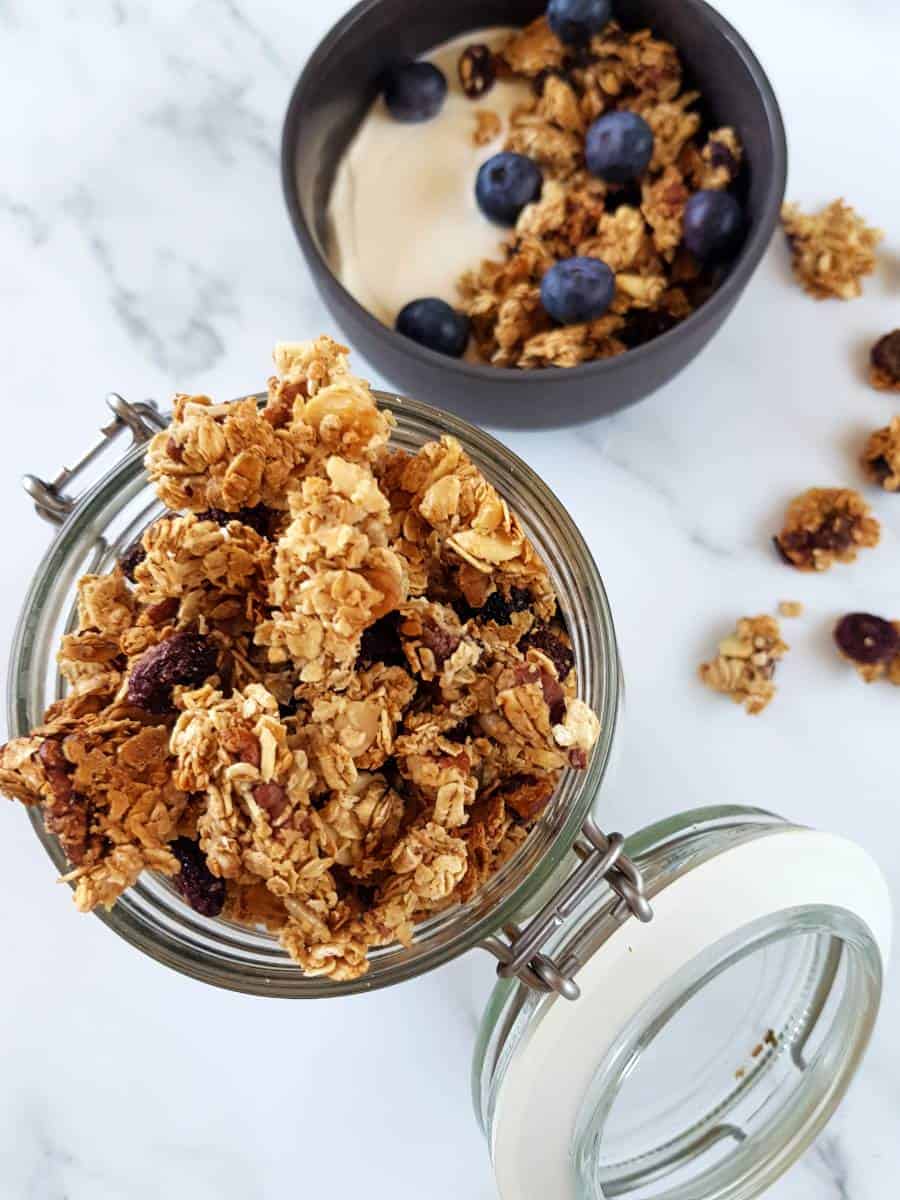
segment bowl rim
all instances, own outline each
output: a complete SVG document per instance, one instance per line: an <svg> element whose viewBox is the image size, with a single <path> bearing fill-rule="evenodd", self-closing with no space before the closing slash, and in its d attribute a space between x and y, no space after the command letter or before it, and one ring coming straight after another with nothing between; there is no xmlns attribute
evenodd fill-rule
<svg viewBox="0 0 900 1200"><path fill-rule="evenodd" d="M743 292L770 243L781 209L787 185L788 149L783 115L773 87L758 57L738 30L706 0L681 0L735 49L746 67L761 100L772 145L772 159L761 215L744 243L726 279L705 302L675 327L622 355L565 368L544 367L525 372L521 368L472 363L442 355L411 340L378 320L349 292L332 269L301 209L295 178L295 154L296 132L307 93L314 86L319 70L348 31L382 7L386 0L361 0L325 34L308 59L292 91L282 126L281 147L282 190L291 223L318 290L331 289L342 307L374 337L381 339L397 352L425 368L442 368L455 373L462 380L522 384L530 380L546 380L547 371L576 381L608 377L630 365L648 361L665 352L679 337L688 335L724 309L726 313Z"/></svg>

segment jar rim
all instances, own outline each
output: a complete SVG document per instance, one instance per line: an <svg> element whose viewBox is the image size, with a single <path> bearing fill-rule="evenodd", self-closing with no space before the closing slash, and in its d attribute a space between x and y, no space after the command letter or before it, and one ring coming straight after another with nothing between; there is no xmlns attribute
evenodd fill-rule
<svg viewBox="0 0 900 1200"><path fill-rule="evenodd" d="M304 975L272 937L227 921L199 919L161 878L146 875L109 910L94 910L103 922L137 949L183 973L219 987L265 996L320 997L366 992L417 976L463 954L515 917L558 869L577 836L609 766L621 700L620 666L610 605L592 554L564 506L533 470L495 438L458 417L411 399L375 390L378 403L397 418L392 443L413 446L446 434L456 437L515 512L547 563L572 638L581 696L599 715L602 730L586 772L567 770L548 811L519 850L466 904L455 906L417 925L411 948L392 946L370 952L370 971L356 980L342 981ZM51 685L50 657L58 639L55 632L72 609L72 590L80 574L108 567L127 542L125 532L110 541L106 532L127 506L143 496L145 525L150 497L143 465L144 446L134 446L80 497L41 560L25 598L13 641L7 687L7 712L10 737L21 736L41 722L45 705L62 693L59 675ZM35 831L58 870L65 870L66 862L55 838L45 832L38 807L27 810ZM135 534L135 518L127 530L129 539Z"/></svg>

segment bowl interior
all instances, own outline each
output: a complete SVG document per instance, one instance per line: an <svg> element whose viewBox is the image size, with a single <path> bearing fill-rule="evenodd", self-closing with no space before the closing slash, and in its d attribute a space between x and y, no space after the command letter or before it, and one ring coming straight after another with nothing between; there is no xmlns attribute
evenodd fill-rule
<svg viewBox="0 0 900 1200"><path fill-rule="evenodd" d="M308 255L312 251L328 275L328 202L339 161L378 91L380 77L388 64L426 53L437 44L471 30L500 25L523 26L545 10L545 0L395 0L365 0L336 25L313 54L295 90L286 119L283 143L284 183L292 218ZM765 224L767 239L780 201L783 173L780 119L764 73L749 48L731 26L703 0L628 0L626 25L631 29L648 26L679 49L690 81L703 95L707 119L714 125L734 125L745 148L744 196L750 232L739 260L749 254L754 242L754 231ZM459 368L496 374L498 369L451 363ZM385 335L400 340L391 330Z"/></svg>

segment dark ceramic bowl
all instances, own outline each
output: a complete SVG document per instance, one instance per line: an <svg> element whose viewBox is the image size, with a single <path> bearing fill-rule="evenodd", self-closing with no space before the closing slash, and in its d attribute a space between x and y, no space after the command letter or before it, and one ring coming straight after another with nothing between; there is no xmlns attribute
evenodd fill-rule
<svg viewBox="0 0 900 1200"><path fill-rule="evenodd" d="M679 326L646 344L617 357L578 367L527 371L468 364L439 355L388 329L359 305L335 277L328 264L326 209L337 165L377 93L379 76L389 63L424 54L439 43L475 29L501 25L523 26L545 10L545 0L363 0L334 27L310 58L292 95L283 130L282 153L283 186L292 223L318 288L349 342L403 393L458 412L473 422L508 427L556 426L608 414L640 400L674 377L702 350L728 316L759 263L775 228L784 194L787 156L783 122L773 90L758 60L734 28L703 0L619 0L619 16L627 11L628 27L648 26L677 47L715 125L734 125L745 147L744 198L750 229L742 249L714 295Z"/></svg>

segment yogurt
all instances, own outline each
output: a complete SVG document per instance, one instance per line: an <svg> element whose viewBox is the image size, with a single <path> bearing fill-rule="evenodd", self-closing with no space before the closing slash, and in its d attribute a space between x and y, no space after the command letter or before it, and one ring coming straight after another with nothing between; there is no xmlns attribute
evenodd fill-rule
<svg viewBox="0 0 900 1200"><path fill-rule="evenodd" d="M498 258L507 232L483 216L475 201L475 181L480 166L504 146L512 112L530 98L530 85L518 80L500 80L481 98L470 100L460 86L457 68L460 55L472 43L483 43L498 50L515 30L497 27L473 32L441 45L423 57L441 69L448 81L448 96L437 118L408 126L391 118L382 96L373 104L339 166L329 203L329 254L332 271L359 303L386 325L393 326L399 311L411 300L434 296L458 305L458 277L487 258ZM480 109L497 114L502 128L494 141L479 147L472 139Z"/></svg>

